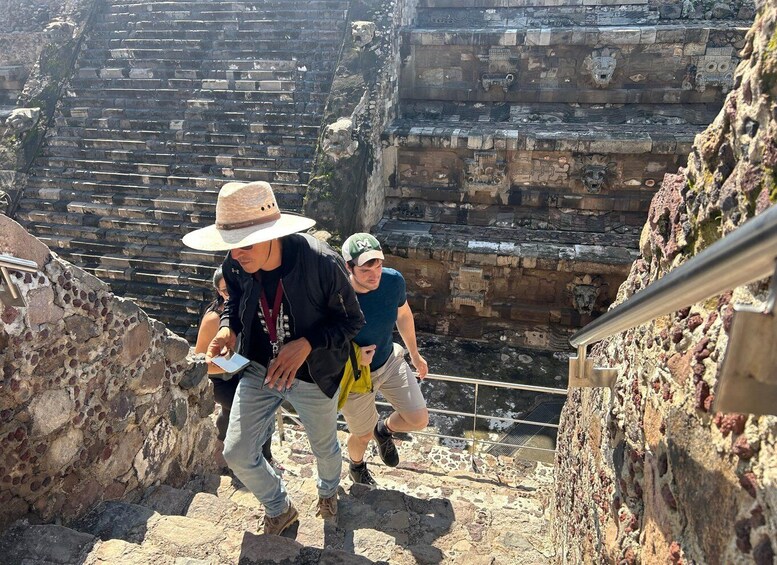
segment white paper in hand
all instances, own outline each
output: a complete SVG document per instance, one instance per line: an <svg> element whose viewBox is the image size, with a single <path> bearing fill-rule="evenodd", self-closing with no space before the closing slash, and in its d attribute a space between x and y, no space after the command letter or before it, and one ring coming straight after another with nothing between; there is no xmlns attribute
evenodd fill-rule
<svg viewBox="0 0 777 565"><path fill-rule="evenodd" d="M224 356L220 356L212 358L212 362L229 374L235 373L246 367L251 361L238 353L231 353Z"/></svg>

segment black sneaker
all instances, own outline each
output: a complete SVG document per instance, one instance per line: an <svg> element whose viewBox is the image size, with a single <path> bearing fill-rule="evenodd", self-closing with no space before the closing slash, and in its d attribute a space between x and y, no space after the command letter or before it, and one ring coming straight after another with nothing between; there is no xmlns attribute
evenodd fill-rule
<svg viewBox="0 0 777 565"><path fill-rule="evenodd" d="M380 426L381 422L379 421L374 430L374 437L377 443L380 457L384 464L390 467L396 467L399 462L399 456L390 432L386 434L380 432Z"/></svg>
<svg viewBox="0 0 777 565"><path fill-rule="evenodd" d="M378 486L368 469L365 461L358 465L349 464L349 474L354 483L361 484L372 488Z"/></svg>

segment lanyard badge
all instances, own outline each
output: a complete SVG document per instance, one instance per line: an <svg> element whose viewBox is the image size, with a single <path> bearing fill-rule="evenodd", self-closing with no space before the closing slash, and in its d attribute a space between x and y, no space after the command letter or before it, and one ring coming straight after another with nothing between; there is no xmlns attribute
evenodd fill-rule
<svg viewBox="0 0 777 565"><path fill-rule="evenodd" d="M290 336L288 315L283 315L283 289L282 280L279 278L272 310L270 308L263 288L260 295L260 307L259 314L263 329L268 335L272 351L272 359L276 358L285 338Z"/></svg>

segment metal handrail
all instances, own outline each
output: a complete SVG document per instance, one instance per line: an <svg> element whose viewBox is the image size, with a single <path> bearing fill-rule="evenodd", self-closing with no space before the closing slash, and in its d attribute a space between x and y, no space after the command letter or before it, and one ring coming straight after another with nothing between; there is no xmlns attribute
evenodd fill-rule
<svg viewBox="0 0 777 565"><path fill-rule="evenodd" d="M452 410L428 408L429 413L461 416L473 418L472 439L465 436L453 436L425 430L413 432L414 435L421 435L449 439L459 440L472 444L473 457L478 443L490 445L495 445L546 452L555 452L554 449L530 446L531 447L484 439L477 439L476 432L477 420L497 420L517 424L522 424L559 429L559 424L498 416L484 415L478 412L479 387L484 386L513 390L519 390L564 396L568 393L567 389L562 389L532 385L485 380L430 373L424 379L471 385L475 386L474 408L472 412L467 412ZM283 417L288 417L301 426L296 414L283 408L277 420L279 435L282 443L284 438L283 423ZM392 407L388 402L375 402L378 406ZM338 424L345 424L344 420L338 418Z"/></svg>
<svg viewBox="0 0 777 565"><path fill-rule="evenodd" d="M679 267L584 327L570 338L570 345L579 348L629 329L656 318L694 304L738 286L766 278L772 274L777 260L777 205L751 219Z"/></svg>
<svg viewBox="0 0 777 565"><path fill-rule="evenodd" d="M9 306L25 306L25 301L16 285L11 278L10 270L30 273L38 271L38 266L35 261L19 258L10 255L0 254L0 301Z"/></svg>

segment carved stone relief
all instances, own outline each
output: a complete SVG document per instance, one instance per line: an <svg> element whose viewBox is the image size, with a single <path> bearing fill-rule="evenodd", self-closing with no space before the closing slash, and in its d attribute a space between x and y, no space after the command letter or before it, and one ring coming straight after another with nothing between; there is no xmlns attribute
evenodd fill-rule
<svg viewBox="0 0 777 565"><path fill-rule="evenodd" d="M412 202L402 201L396 207L391 215L400 219L423 219L425 216L424 206Z"/></svg>
<svg viewBox="0 0 777 565"><path fill-rule="evenodd" d="M581 164L580 175L581 182L588 193L595 194L599 194L606 187L609 180L616 171L616 163L609 160L608 156L600 155L590 155L584 157Z"/></svg>
<svg viewBox="0 0 777 565"><path fill-rule="evenodd" d="M340 118L335 122L327 126L324 133L322 143L322 150L335 161L352 156L358 147L358 141L353 139L353 122L347 118Z"/></svg>
<svg viewBox="0 0 777 565"><path fill-rule="evenodd" d="M608 87L612 79L617 63L617 50L609 48L605 48L595 50L584 60L584 67L591 75L595 86L599 88L604 88Z"/></svg>
<svg viewBox="0 0 777 565"><path fill-rule="evenodd" d="M733 46L712 48L708 47L704 56L699 57L695 67L695 89L700 92L704 92L708 86L716 86L720 87L723 93L727 93L733 85L733 76L737 63L737 59L734 55Z"/></svg>
<svg viewBox="0 0 777 565"><path fill-rule="evenodd" d="M488 284L484 277L483 268L474 267L460 266L458 270L452 273L451 282L451 300L453 305L456 310L460 310L461 306L467 306L475 308L479 315L489 316L490 310L486 305L485 297L488 289Z"/></svg>
<svg viewBox="0 0 777 565"><path fill-rule="evenodd" d="M531 182L542 186L566 184L568 180L570 166L566 158L562 157L558 159L532 159Z"/></svg>
<svg viewBox="0 0 777 565"><path fill-rule="evenodd" d="M403 185L407 185L420 184L424 185L447 186L451 185L450 171L443 168L431 171L422 165L416 166L408 164L403 164L399 166L399 175Z"/></svg>
<svg viewBox="0 0 777 565"><path fill-rule="evenodd" d="M484 90L489 91L493 86L503 90L506 93L509 89L511 85L515 83L516 77L514 73L506 73L504 74L484 74L481 78L481 83Z"/></svg>
<svg viewBox="0 0 777 565"><path fill-rule="evenodd" d="M74 23L65 19L58 19L53 20L45 27L44 32L48 41L54 44L60 44L72 39L75 28Z"/></svg>
<svg viewBox="0 0 777 565"><path fill-rule="evenodd" d="M368 21L354 21L351 25L352 40L355 46L359 48L362 48L370 44L373 40L375 36L376 26L374 22Z"/></svg>
<svg viewBox="0 0 777 565"><path fill-rule="evenodd" d="M500 185L505 180L506 166L506 162L499 157L496 151L476 151L473 159L466 159L465 161L467 182L472 184L493 185Z"/></svg>
<svg viewBox="0 0 777 565"><path fill-rule="evenodd" d="M17 108L12 110L6 119L5 124L7 133L13 135L19 134L29 130L33 127L38 120L40 115L40 108Z"/></svg>
<svg viewBox="0 0 777 565"><path fill-rule="evenodd" d="M596 301L601 293L602 288L604 284L600 277L587 274L585 275L577 276L572 283L568 284L567 287L571 295L572 305L577 312L583 315L590 315L594 312Z"/></svg>

